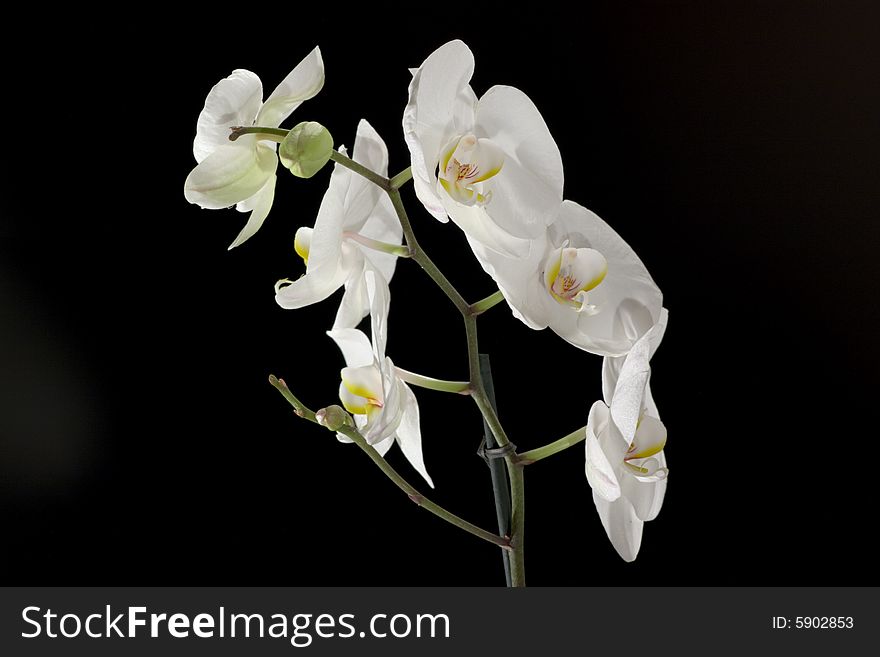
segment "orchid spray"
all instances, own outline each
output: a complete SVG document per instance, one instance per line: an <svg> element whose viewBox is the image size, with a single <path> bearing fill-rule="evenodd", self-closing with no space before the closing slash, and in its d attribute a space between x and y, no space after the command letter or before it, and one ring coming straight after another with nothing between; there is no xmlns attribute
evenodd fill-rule
<svg viewBox="0 0 880 657"><path fill-rule="evenodd" d="M230 249L254 235L269 214L274 198L279 162L297 178L310 178L333 160L329 185L312 225L297 228L293 248L306 265L304 273L275 283L275 300L282 308L295 309L326 300L344 287L334 325L323 328L342 353L338 402L313 411L301 402L284 380L270 375L270 381L301 417L333 431L340 442L357 445L414 502L447 522L501 548L509 585L524 586L524 468L584 441L586 485L590 485L599 518L615 550L627 562L637 558L645 522L658 515L667 486L666 430L650 392L650 360L661 341L669 318L660 291L636 253L603 219L563 195L564 174L560 151L540 112L526 94L511 86L493 86L480 95L470 86L475 58L462 41L444 43L412 72L401 128L412 161L400 173L389 177L387 144L365 120L360 121L351 153L335 146L331 133L318 122L304 121L289 129L280 126L301 103L317 94L324 85L324 65L318 47L308 54L264 101L259 77L239 68L212 88L198 119L193 151L197 164L185 182L185 199L207 209L234 207L251 215ZM519 452L504 429L487 392L487 368L478 348L477 317L504 301L514 317L535 330L550 328L574 348L604 357L601 401L566 398L566 405L581 404L587 425L541 447ZM429 500L390 466L383 456L396 445L429 487L434 485L423 456L419 406L413 386L471 397L480 410L492 441L482 452L491 463L499 531L483 529ZM465 381L441 380L395 367L389 328L390 286L398 257L414 259L464 318L469 378ZM416 238L399 190L410 181L427 214L459 227L475 258L499 289L480 301L468 302L439 269ZM357 328L369 316L369 335Z"/></svg>

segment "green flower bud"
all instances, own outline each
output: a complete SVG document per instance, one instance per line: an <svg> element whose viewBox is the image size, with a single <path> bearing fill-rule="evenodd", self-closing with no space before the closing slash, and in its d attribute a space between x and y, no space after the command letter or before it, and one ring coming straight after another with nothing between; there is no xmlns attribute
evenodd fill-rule
<svg viewBox="0 0 880 657"><path fill-rule="evenodd" d="M290 130L288 134L281 143L279 149L279 156L282 164L298 177L309 178L319 171L329 161L333 148L333 140L331 135L325 127L316 122L302 122Z"/></svg>
<svg viewBox="0 0 880 657"><path fill-rule="evenodd" d="M318 410L315 414L318 424L327 428L332 431L337 431L345 425L354 426L353 418L339 405L334 405Z"/></svg>

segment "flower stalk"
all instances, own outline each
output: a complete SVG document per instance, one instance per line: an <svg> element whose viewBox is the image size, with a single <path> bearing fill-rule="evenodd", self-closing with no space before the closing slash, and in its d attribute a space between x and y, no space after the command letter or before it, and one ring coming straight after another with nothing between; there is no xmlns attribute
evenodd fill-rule
<svg viewBox="0 0 880 657"><path fill-rule="evenodd" d="M575 201L564 199L562 155L537 107L520 89L498 84L479 97L469 83L474 70L474 55L463 41L453 40L436 49L412 74L402 125L411 165L390 176L388 146L366 119L360 119L352 151L336 150L331 132L317 121L302 121L288 130L280 127L302 102L315 96L324 86L324 63L317 46L264 98L260 77L240 68L212 87L198 120L192 148L196 164L183 185L186 200L205 209L235 208L249 217L229 248L240 246L260 229L273 207L279 166L301 180L313 177L332 160L335 165L313 226L298 227L292 248L306 265L305 275L276 283L275 302L284 309L300 308L322 301L344 287L332 329L327 332L345 359L337 403L311 412L278 377L268 378L300 416L328 429L343 443L354 442L414 502L448 522L501 547L507 586L524 586L524 467L585 441L585 475L603 525L613 546L626 562L637 558L644 524L658 514L667 486L666 431L649 392L650 360L664 334L668 316L662 294L636 253L604 220ZM499 419L488 355L479 352L477 317L503 302L530 329L548 328L577 348L603 357L602 398L591 406L587 425L541 447L519 454ZM425 498L386 462L383 455L395 445L430 487L435 486L425 464L419 402L410 385L472 397L483 418L483 442L478 453L489 464L499 533L477 527ZM386 353L391 282L400 257L415 260L461 314L466 332L468 379L463 381L437 379L396 367ZM498 290L470 304L419 245L399 190L412 179L417 199L431 216L461 228L476 259L494 281ZM369 317L369 335L358 327Z"/></svg>
<svg viewBox="0 0 880 657"><path fill-rule="evenodd" d="M484 434L482 454L490 470L498 526L500 535L510 535L511 511L510 484L505 465L496 457L492 453L497 444L490 428L484 417ZM497 409L494 392L494 387L488 354L480 354L480 372L488 398L492 407ZM510 552L502 551L502 557L507 586L512 586Z"/></svg>
<svg viewBox="0 0 880 657"><path fill-rule="evenodd" d="M505 300L502 292L499 290L485 298L470 305L469 310L469 314L476 316L481 314Z"/></svg>
<svg viewBox="0 0 880 657"><path fill-rule="evenodd" d="M329 156L331 160L345 167L369 180L384 190L388 191L392 189L389 179L373 171L334 149Z"/></svg>
<svg viewBox="0 0 880 657"><path fill-rule="evenodd" d="M407 383L421 387L438 391L462 394L470 394L470 381L452 381L432 378L414 373L399 367L395 367L395 370L400 379Z"/></svg>
<svg viewBox="0 0 880 657"><path fill-rule="evenodd" d="M285 129L255 126L239 126L231 128L229 138L230 141L235 141L243 135L252 134L259 135L261 140L268 140L281 143L288 134L289 130Z"/></svg>
<svg viewBox="0 0 880 657"><path fill-rule="evenodd" d="M402 187L405 183L412 179L412 172L411 167L408 167L390 179L390 186L394 189L398 189Z"/></svg>
<svg viewBox="0 0 880 657"><path fill-rule="evenodd" d="M477 314L471 313L471 306L420 247L413 230L398 190L387 190L402 226L405 240L414 260L423 268L461 313L465 324L468 353L470 393L477 404L499 447L507 447L510 442L486 394L480 370L477 327ZM504 457L510 481L510 496L512 500L510 546L512 550L509 556L510 563L511 585L515 587L525 586L523 539L524 518L523 468L517 463L516 453Z"/></svg>
<svg viewBox="0 0 880 657"><path fill-rule="evenodd" d="M399 257L406 258L410 258L410 249L406 246L391 244L360 235L359 233L347 231L343 233L343 237L350 239L364 246L373 250L393 255Z"/></svg>
<svg viewBox="0 0 880 657"><path fill-rule="evenodd" d="M586 425L557 440L541 447L528 451L518 455L517 462L522 466L528 465L560 452L572 446L583 442L586 438Z"/></svg>
<svg viewBox="0 0 880 657"><path fill-rule="evenodd" d="M355 427L345 425L339 428L339 432L345 435L361 448L392 482L405 493L414 503L446 521L484 540L494 544L506 550L510 550L510 539L485 530L450 512L421 494L417 489L410 484L372 447ZM283 379L270 375L269 381L293 407L297 415L312 422L319 424L314 412L307 408L290 390Z"/></svg>
<svg viewBox="0 0 880 657"><path fill-rule="evenodd" d="M387 191L402 226L405 240L413 259L422 267L462 314L467 314L469 305L453 285L421 248L416 238L398 190L392 189Z"/></svg>
<svg viewBox="0 0 880 657"><path fill-rule="evenodd" d="M464 320L468 352L469 378L467 389L477 405L499 448L505 448L511 444L487 395L481 373L476 319L478 315L503 300L503 294L497 292L474 304L469 304L420 246L409 219L397 186L412 177L408 169L390 180L334 150L331 155L332 160L373 182L388 194L400 222L410 258L417 262L460 312ZM524 485L522 468L514 449L504 456L510 487L510 537L502 537L489 533L501 543L474 531L474 527L457 517L439 508L421 495L399 477L384 460L354 429L344 428L344 435L348 430L360 436L360 442L351 435L352 440L361 446L388 476L417 503L450 522L480 536L509 550L510 585L514 587L525 586L523 538L524 534ZM496 494L496 505L501 503ZM485 530L477 529L485 535ZM465 528L461 523L470 525Z"/></svg>

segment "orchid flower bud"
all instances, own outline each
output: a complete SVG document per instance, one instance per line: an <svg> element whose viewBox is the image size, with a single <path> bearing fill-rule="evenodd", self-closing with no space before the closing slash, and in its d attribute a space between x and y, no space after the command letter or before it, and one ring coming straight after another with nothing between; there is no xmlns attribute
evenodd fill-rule
<svg viewBox="0 0 880 657"><path fill-rule="evenodd" d="M292 128L279 147L279 156L282 164L296 176L302 178L309 178L316 174L328 162L333 151L333 138L327 129L322 125L316 122L303 122Z"/></svg>
<svg viewBox="0 0 880 657"><path fill-rule="evenodd" d="M323 426L332 431L337 431L344 426L354 426L353 418L339 405L333 405L319 410L315 413L316 420L319 425Z"/></svg>

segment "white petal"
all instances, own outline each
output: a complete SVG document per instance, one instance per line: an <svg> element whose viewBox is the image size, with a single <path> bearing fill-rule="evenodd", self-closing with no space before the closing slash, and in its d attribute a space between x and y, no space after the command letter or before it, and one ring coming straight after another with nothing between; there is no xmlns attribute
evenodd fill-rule
<svg viewBox="0 0 880 657"><path fill-rule="evenodd" d="M374 211L381 198L388 196L379 187L368 180L345 169L348 174L344 179L339 178L337 192L340 196L344 210L343 230L360 233L365 223ZM383 176L387 176L388 160L387 148L383 140L366 120L360 120L352 154L352 159Z"/></svg>
<svg viewBox="0 0 880 657"><path fill-rule="evenodd" d="M603 381L603 394L606 404L610 404L623 364L627 356L610 357L606 356L603 361L602 377ZM641 339L647 340L649 344L649 359L653 356L662 340L668 321L668 311L662 307L658 322ZM645 407L654 400L648 401L649 394L646 389ZM658 417L658 413L652 411L651 415Z"/></svg>
<svg viewBox="0 0 880 657"><path fill-rule="evenodd" d="M379 363L379 368L382 373L382 378L385 397L383 407L373 414L362 432L368 443L375 444L389 437L394 435L401 421L403 410L403 401L399 382L394 372L393 363L387 358Z"/></svg>
<svg viewBox="0 0 880 657"><path fill-rule="evenodd" d="M275 299L279 306L286 309L295 309L304 307L323 300L328 297L342 286L349 275L349 269L341 266L333 270L326 270L321 273L307 273L284 287L277 288Z"/></svg>
<svg viewBox="0 0 880 657"><path fill-rule="evenodd" d="M659 319L656 324L647 331L646 336L650 344L650 357L652 358L661 343L666 331L668 323L668 310L665 308L661 308Z"/></svg>
<svg viewBox="0 0 880 657"><path fill-rule="evenodd" d="M445 196L444 203L450 218L464 231L467 236L499 254L514 258L526 258L532 249L528 240L515 237L504 231L496 225L488 215L484 207L463 205L450 198L438 183L437 189Z"/></svg>
<svg viewBox="0 0 880 657"><path fill-rule="evenodd" d="M440 195L436 189L436 181L417 176L413 167L413 184L416 195L419 200L428 212L441 222L446 223L450 220Z"/></svg>
<svg viewBox="0 0 880 657"><path fill-rule="evenodd" d="M626 354L637 340L659 321L662 307L662 295L644 265L629 245L599 217L576 203L565 201L562 205L558 219L549 229L552 243L560 247L567 239L572 247L588 247L598 250L608 261L608 273L600 285L590 292L590 302L598 306L599 312L593 316L583 313L576 314L576 324L570 325L571 313L567 314L559 324L551 324L551 328L569 342L589 352L605 356L620 356Z"/></svg>
<svg viewBox="0 0 880 657"><path fill-rule="evenodd" d="M387 327L390 302L390 291L387 283L377 271L367 268L365 272L365 278L370 307L372 339L374 351L377 361L384 362L385 354L387 338Z"/></svg>
<svg viewBox="0 0 880 657"><path fill-rule="evenodd" d="M475 256L488 275L495 281L514 315L532 329L540 330L546 328L551 320L544 302L546 291L544 287L541 268L547 246L545 237L531 241L529 246L530 250L527 258L513 258L502 255L468 236L468 242Z"/></svg>
<svg viewBox="0 0 880 657"><path fill-rule="evenodd" d="M236 142L218 147L213 153L199 163L190 173L185 182L184 194L188 201L207 209L218 209L230 207L255 195L265 186L270 177L275 175L278 160L275 151L244 136Z"/></svg>
<svg viewBox="0 0 880 657"><path fill-rule="evenodd" d="M602 381L603 398L606 404L610 405L614 390L619 376L620 370L627 356L619 356L615 357L607 356L603 358Z"/></svg>
<svg viewBox="0 0 880 657"><path fill-rule="evenodd" d="M327 335L332 338L341 351L347 366L354 367L359 367L372 364L374 361L371 343L364 333L356 329L350 328L344 329L335 329L327 332Z"/></svg>
<svg viewBox="0 0 880 657"><path fill-rule="evenodd" d="M651 382L650 384L651 377L649 376L648 382L646 385L643 412L644 413L657 417L660 415L653 398L651 390Z"/></svg>
<svg viewBox="0 0 880 657"><path fill-rule="evenodd" d="M352 159L383 176L387 176L388 170L388 151L385 142L366 119L360 119L358 126L355 142L352 154Z"/></svg>
<svg viewBox="0 0 880 657"><path fill-rule="evenodd" d="M504 168L492 181L493 198L486 208L493 220L508 233L518 237L538 237L556 218L563 199L563 168L559 150L540 113L529 98L520 90L507 86L495 86L481 97L477 105L475 123L477 136L488 138L505 153Z"/></svg>
<svg viewBox="0 0 880 657"><path fill-rule="evenodd" d="M403 230L389 197L383 192L368 218L359 231L363 236L383 242L393 244L401 244ZM398 257L394 255L367 248L361 248L362 253L380 273L384 279L390 283L396 268Z"/></svg>
<svg viewBox="0 0 880 657"><path fill-rule="evenodd" d="M456 98L453 110L453 124L452 133L461 135L466 134L472 131L475 124L475 114L478 100L474 91L468 83L459 92Z"/></svg>
<svg viewBox="0 0 880 657"><path fill-rule="evenodd" d="M417 130L423 126L432 126L460 128L465 126L455 126L454 121L461 102L459 96L466 88L473 74L474 66L473 53L461 40L453 40L441 46L428 56L419 69L415 77L419 77L419 85L411 93L405 116L409 115L414 123L411 127Z"/></svg>
<svg viewBox="0 0 880 657"><path fill-rule="evenodd" d="M336 164L331 175L328 188L323 197L316 217L309 247L309 260L307 264L307 273L324 276L338 268L343 259L360 267L359 250L351 247L347 248L348 254L344 253L343 236L345 218L345 197L353 176L351 171Z"/></svg>
<svg viewBox="0 0 880 657"><path fill-rule="evenodd" d="M393 435L373 445L372 444L373 448L382 456L386 456L385 455L395 443L395 436Z"/></svg>
<svg viewBox="0 0 880 657"><path fill-rule="evenodd" d="M586 430L586 458L585 471L588 482L595 494L608 501L616 500L621 494L621 489L615 466L611 462L603 450L599 436L610 430L607 409L602 402L596 401L591 409Z"/></svg>
<svg viewBox="0 0 880 657"><path fill-rule="evenodd" d="M250 216L244 227L236 238L227 249L231 249L240 245L256 233L262 225L272 206L274 199L277 177L274 173L269 179L261 190L253 198L248 200L253 206Z"/></svg>
<svg viewBox="0 0 880 657"><path fill-rule="evenodd" d="M256 118L256 125L268 127L278 127L302 102L315 96L322 89L324 82L324 67L320 49L317 47L294 68L265 101Z"/></svg>
<svg viewBox="0 0 880 657"><path fill-rule="evenodd" d="M436 179L435 172L441 147L452 135L453 131L470 132L468 125L466 129L468 103L472 102L473 92L468 90L468 83L473 73L474 62L472 53L463 42L456 40L443 45L432 53L415 73L409 87L409 97L403 119L404 136L410 151L415 190L419 199L430 213L442 221L446 221L446 211L435 190Z"/></svg>
<svg viewBox="0 0 880 657"><path fill-rule="evenodd" d="M201 162L220 146L230 145L229 136L231 127L252 126L262 101L262 85L258 75L243 69L237 69L228 77L222 80L212 88L206 99L204 107L198 118L196 135L193 146L193 152L197 162Z"/></svg>
<svg viewBox="0 0 880 657"><path fill-rule="evenodd" d="M363 268L358 272L345 280L345 290L333 326L334 330L339 329L356 327L369 312L369 302ZM363 265L367 266L366 260Z"/></svg>
<svg viewBox="0 0 880 657"><path fill-rule="evenodd" d="M397 431L397 440L404 455L414 468L423 477L430 487L434 487L433 481L426 471L423 455L419 416L419 409L417 400L411 389L402 382L398 382L402 389L403 401L403 411Z"/></svg>
<svg viewBox="0 0 880 657"><path fill-rule="evenodd" d="M650 351L648 341L640 340L633 347L625 359L612 396L610 407L613 419L627 443L631 443L634 438L637 426L642 413L645 390L650 370L649 361Z"/></svg>
<svg viewBox="0 0 880 657"><path fill-rule="evenodd" d="M621 558L628 562L634 561L639 551L643 532L643 523L637 516L632 505L626 497L621 497L614 501L610 502L597 495L594 490L593 499L602 524L613 546Z"/></svg>

